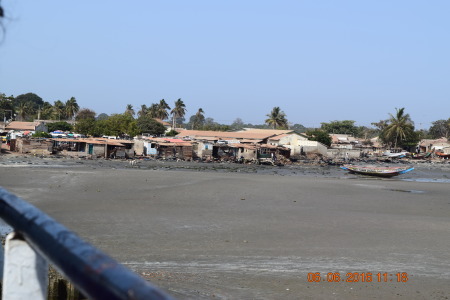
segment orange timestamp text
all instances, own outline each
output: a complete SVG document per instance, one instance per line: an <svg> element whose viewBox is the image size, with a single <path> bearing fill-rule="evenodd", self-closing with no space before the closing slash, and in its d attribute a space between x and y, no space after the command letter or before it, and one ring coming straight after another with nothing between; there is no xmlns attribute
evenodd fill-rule
<svg viewBox="0 0 450 300"><path fill-rule="evenodd" d="M398 272L394 273L384 272L346 272L348 273L332 272L324 273L318 272L313 273L308 273L307 278L308 282L358 282L397 282L404 283L408 281L409 277L407 272Z"/></svg>

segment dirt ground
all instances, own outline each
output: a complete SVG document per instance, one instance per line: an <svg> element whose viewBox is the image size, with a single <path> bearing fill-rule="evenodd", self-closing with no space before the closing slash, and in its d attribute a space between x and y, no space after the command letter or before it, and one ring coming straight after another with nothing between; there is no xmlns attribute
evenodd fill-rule
<svg viewBox="0 0 450 300"><path fill-rule="evenodd" d="M449 165L418 165L415 171L393 179L366 178L348 174L337 167L300 166L296 167L267 167L143 161L133 168L125 161L96 161L4 156L0 160L0 185L27 200L90 242L179 299L447 299L450 295L450 234ZM314 273L321 273L320 281Z"/></svg>

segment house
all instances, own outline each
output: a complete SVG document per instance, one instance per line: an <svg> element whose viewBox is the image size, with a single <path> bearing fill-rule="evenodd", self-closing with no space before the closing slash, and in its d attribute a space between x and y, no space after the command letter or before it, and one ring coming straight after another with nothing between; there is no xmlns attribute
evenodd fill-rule
<svg viewBox="0 0 450 300"><path fill-rule="evenodd" d="M176 136L183 139L193 140L199 142L199 146L197 150L197 156L202 157L205 155L204 150L209 151L204 147L209 147L209 143L248 144L255 144L260 145L267 144L284 147L290 150L289 156L293 156L300 155L302 151L306 153L311 152L318 153L322 155L327 155L327 147L319 142L313 141L309 141L306 136L296 133L292 130L255 129L248 129L243 131L233 132L209 131L187 130L183 130ZM249 155L253 149L252 147L243 148L245 156ZM253 154L252 157L257 154L255 149Z"/></svg>
<svg viewBox="0 0 450 300"><path fill-rule="evenodd" d="M5 130L6 131L11 131L11 130L15 131L19 131L24 133L28 131L29 132L34 132L39 131L48 132L48 129L44 122L37 121L35 122L25 122L13 121L6 125Z"/></svg>
<svg viewBox="0 0 450 300"><path fill-rule="evenodd" d="M254 141L260 143L267 143L268 138L277 134L270 132L248 132L244 131L238 132L209 131L191 130L181 130L177 135L178 138L196 140L203 139L207 139L216 141L223 140L247 140Z"/></svg>
<svg viewBox="0 0 450 300"><path fill-rule="evenodd" d="M166 142L164 143L157 143L157 154L159 157L167 159L170 158L186 160L192 160L193 156L193 147L191 142Z"/></svg>
<svg viewBox="0 0 450 300"><path fill-rule="evenodd" d="M49 139L37 138L16 138L13 144L10 148L11 151L13 151L24 154L27 153L38 155L47 155L52 154L53 150L53 143Z"/></svg>
<svg viewBox="0 0 450 300"><path fill-rule="evenodd" d="M419 152L423 153L425 152L429 152L433 150L443 150L446 148L450 147L450 142L444 137L442 137L438 139L424 139L419 142L418 148Z"/></svg>
<svg viewBox="0 0 450 300"><path fill-rule="evenodd" d="M53 152L68 156L79 157L90 156L94 158L100 157L107 158L130 158L134 157L134 141L126 140L95 139L97 138L78 139L56 138L51 140L53 141Z"/></svg>

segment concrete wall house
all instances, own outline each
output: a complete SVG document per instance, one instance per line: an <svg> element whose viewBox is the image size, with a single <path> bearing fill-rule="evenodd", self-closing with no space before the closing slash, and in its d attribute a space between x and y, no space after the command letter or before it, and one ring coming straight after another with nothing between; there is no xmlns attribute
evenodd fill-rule
<svg viewBox="0 0 450 300"><path fill-rule="evenodd" d="M28 131L29 132L34 132L39 131L48 132L48 129L45 123L43 122L38 121L34 122L26 122L12 121L5 126L5 131L15 131L24 133Z"/></svg>

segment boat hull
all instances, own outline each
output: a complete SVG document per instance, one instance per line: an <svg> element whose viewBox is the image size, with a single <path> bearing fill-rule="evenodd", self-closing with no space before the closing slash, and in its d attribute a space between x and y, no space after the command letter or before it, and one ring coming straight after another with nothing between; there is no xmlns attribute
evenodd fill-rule
<svg viewBox="0 0 450 300"><path fill-rule="evenodd" d="M341 168L350 172L350 173L370 176L383 177L387 178L397 176L408 172L414 170L414 168L408 168L386 167L387 168L379 167L375 167L359 166L345 165L341 167Z"/></svg>

